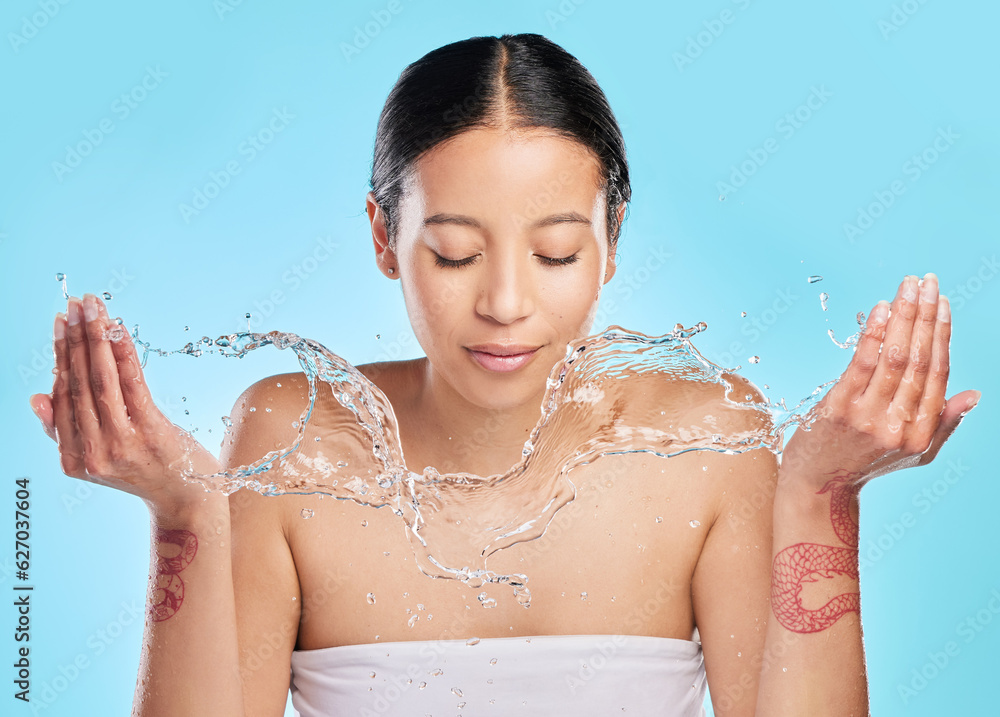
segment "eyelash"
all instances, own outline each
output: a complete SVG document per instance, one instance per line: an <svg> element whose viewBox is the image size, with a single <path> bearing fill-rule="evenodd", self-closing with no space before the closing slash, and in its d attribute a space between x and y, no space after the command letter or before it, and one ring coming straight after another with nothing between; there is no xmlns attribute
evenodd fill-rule
<svg viewBox="0 0 1000 717"><path fill-rule="evenodd" d="M477 257L473 256L458 260L452 260L446 259L436 254L436 263L439 267L446 268L460 268L472 264ZM539 257L547 266L564 266L572 264L578 261L578 255L574 254L568 257L560 258Z"/></svg>

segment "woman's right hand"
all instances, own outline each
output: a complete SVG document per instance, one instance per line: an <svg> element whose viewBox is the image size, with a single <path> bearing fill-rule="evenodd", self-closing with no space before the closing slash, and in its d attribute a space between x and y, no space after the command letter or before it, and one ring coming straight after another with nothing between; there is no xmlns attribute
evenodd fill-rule
<svg viewBox="0 0 1000 717"><path fill-rule="evenodd" d="M112 322L102 301L90 293L81 300L70 296L66 315L57 314L53 331L56 366L52 394L33 394L29 400L47 435L58 443L62 470L69 476L109 486L141 497L151 509L173 511L204 501L204 490L188 483L181 476L189 473L212 474L222 469L217 459L183 429L169 421L153 402L141 369L139 356L127 331ZM118 329L117 341L109 339L108 330Z"/></svg>

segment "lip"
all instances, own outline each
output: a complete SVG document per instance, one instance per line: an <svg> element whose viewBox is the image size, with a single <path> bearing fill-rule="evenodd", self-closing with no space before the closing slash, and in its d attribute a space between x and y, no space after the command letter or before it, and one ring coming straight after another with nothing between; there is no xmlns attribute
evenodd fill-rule
<svg viewBox="0 0 1000 717"><path fill-rule="evenodd" d="M515 344L503 344L489 343L464 347L478 364L487 370L500 373L512 372L526 365L534 356L540 347Z"/></svg>

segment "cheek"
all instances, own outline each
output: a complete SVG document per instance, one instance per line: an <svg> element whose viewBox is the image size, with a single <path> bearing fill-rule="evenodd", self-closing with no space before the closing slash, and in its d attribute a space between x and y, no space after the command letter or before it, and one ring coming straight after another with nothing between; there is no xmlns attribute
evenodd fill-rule
<svg viewBox="0 0 1000 717"><path fill-rule="evenodd" d="M410 281L404 280L403 291L409 315L414 327L424 327L425 331L442 331L454 323L448 320L455 315L462 305L465 289L460 281L453 278L437 275L432 277L415 274L416 278Z"/></svg>

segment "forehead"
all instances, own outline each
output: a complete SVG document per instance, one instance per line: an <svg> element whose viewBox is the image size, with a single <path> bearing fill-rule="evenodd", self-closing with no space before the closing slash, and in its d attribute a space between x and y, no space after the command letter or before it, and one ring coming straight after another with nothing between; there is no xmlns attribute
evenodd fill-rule
<svg viewBox="0 0 1000 717"><path fill-rule="evenodd" d="M518 213L522 215L550 210L575 209L589 216L602 198L600 165L595 155L581 143L558 135L551 130L535 128L521 130L476 128L463 133L442 143L422 156L415 164L406 184L405 199L412 199L411 206L427 214L444 211L482 215Z"/></svg>

